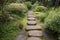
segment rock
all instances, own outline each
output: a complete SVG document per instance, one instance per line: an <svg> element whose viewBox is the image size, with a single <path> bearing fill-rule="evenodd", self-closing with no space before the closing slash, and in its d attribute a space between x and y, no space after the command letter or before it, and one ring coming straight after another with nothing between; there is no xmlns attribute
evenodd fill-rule
<svg viewBox="0 0 60 40"><path fill-rule="evenodd" d="M26 30L42 30L42 27L40 26L35 26L37 25L33 26L28 26L27 25Z"/></svg>
<svg viewBox="0 0 60 40"><path fill-rule="evenodd" d="M35 21L37 19L35 18L28 18L29 21Z"/></svg>
<svg viewBox="0 0 60 40"><path fill-rule="evenodd" d="M26 40L43 40L38 37L30 37Z"/></svg>
<svg viewBox="0 0 60 40"><path fill-rule="evenodd" d="M31 25L36 25L37 24L36 21L28 21L28 23L26 24Z"/></svg>
<svg viewBox="0 0 60 40"><path fill-rule="evenodd" d="M30 15L34 15L31 13L27 14Z"/></svg>
<svg viewBox="0 0 60 40"><path fill-rule="evenodd" d="M37 18L33 15L28 15L28 18Z"/></svg>
<svg viewBox="0 0 60 40"><path fill-rule="evenodd" d="M33 12L31 11L27 14L29 15L33 15Z"/></svg>
<svg viewBox="0 0 60 40"><path fill-rule="evenodd" d="M43 35L42 36L42 31L38 30L32 30L27 32L29 36L36 37L42 37Z"/></svg>

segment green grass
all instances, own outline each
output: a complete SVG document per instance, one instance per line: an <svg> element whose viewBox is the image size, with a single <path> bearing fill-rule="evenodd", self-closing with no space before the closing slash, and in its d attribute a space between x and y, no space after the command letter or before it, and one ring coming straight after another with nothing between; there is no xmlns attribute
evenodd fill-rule
<svg viewBox="0 0 60 40"><path fill-rule="evenodd" d="M25 28L27 25L27 17L26 16L23 18L22 18L17 15L12 14L12 15L14 18L14 20L12 20L9 22L5 24L0 24L0 40L14 40L19 33L20 32L19 27L19 25L23 25L23 29L25 30Z"/></svg>
<svg viewBox="0 0 60 40"><path fill-rule="evenodd" d="M12 21L10 22L9 23L2 26L0 26L0 36L1 34L0 40L14 40L14 39L19 32L19 30L15 24L17 23Z"/></svg>
<svg viewBox="0 0 60 40"><path fill-rule="evenodd" d="M25 16L22 21L23 27L24 25L23 29L25 30L25 29L27 25L27 17Z"/></svg>

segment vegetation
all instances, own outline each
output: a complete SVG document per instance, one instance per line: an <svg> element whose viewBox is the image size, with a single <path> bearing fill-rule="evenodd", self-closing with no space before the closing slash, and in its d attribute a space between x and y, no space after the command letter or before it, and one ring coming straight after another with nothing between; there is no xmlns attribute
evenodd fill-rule
<svg viewBox="0 0 60 40"><path fill-rule="evenodd" d="M37 19L41 21L42 22L44 22L44 20L47 16L47 14L43 12L34 12L35 16L36 14Z"/></svg>
<svg viewBox="0 0 60 40"><path fill-rule="evenodd" d="M50 29L51 31L52 29L54 33L57 33L55 32L60 33L60 18L59 20L60 16L60 13L54 10L53 10L51 11L50 11L48 16L45 20L45 23L46 27ZM60 34L59 33L59 35L60 35Z"/></svg>
<svg viewBox="0 0 60 40"><path fill-rule="evenodd" d="M44 23L46 31L48 31L49 34L53 36L56 36L57 40L60 40L60 36L57 35L60 35L60 18L59 20L60 16L60 5L59 7L60 4L56 2L58 2L59 1L50 0L48 1L42 2L43 4L42 5L40 4L35 4L33 5L34 7L34 14L36 15L37 19ZM45 2L47 4L44 4ZM34 5L35 5L36 6L34 6ZM44 5L44 6L43 7L43 5ZM58 7L58 8L57 9L57 7Z"/></svg>
<svg viewBox="0 0 60 40"><path fill-rule="evenodd" d="M45 24L45 28L48 32L49 31L50 34L52 35L52 34L56 35L57 40L60 40L60 0L0 0L0 40L14 40L15 38L18 34L20 32L19 27L22 27L24 29L26 27L27 21L27 15L28 9L29 11L32 7L34 13L38 20L41 20L39 21L43 22L44 26ZM48 29L49 30L47 30L47 29Z"/></svg>
<svg viewBox="0 0 60 40"><path fill-rule="evenodd" d="M24 27L26 26L26 21L27 23L26 18L26 14L28 13L26 13L28 10L25 4L24 3L20 4L22 3L17 4L19 3L11 3L7 5L5 5L3 6L5 7L1 6L2 7L0 11L0 20L1 18L0 23L0 40L15 40L15 38L19 33L20 32L19 27L25 28ZM23 24L24 22L25 24L25 25ZM16 0L14 0L14 1L15 1Z"/></svg>
<svg viewBox="0 0 60 40"><path fill-rule="evenodd" d="M31 2L25 2L25 4L29 10L30 8L31 10L32 4Z"/></svg>
<svg viewBox="0 0 60 40"><path fill-rule="evenodd" d="M41 11L45 12L47 8L43 6L36 6L34 10L36 12L43 12Z"/></svg>

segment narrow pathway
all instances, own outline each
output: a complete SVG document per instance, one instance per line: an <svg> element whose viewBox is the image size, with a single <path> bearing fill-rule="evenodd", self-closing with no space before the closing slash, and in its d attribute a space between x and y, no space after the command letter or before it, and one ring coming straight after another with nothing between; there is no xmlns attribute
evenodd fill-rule
<svg viewBox="0 0 60 40"><path fill-rule="evenodd" d="M30 11L28 12L28 16L27 20L28 20L26 29L28 34L28 36L27 40L42 40L43 35L42 28L42 27L38 25L36 21L36 17L34 15L32 11Z"/></svg>
<svg viewBox="0 0 60 40"><path fill-rule="evenodd" d="M36 17L34 16L33 11L30 11L28 12L27 20L29 21L27 22L26 32L23 31L21 30L18 36L15 38L15 40L43 40L43 32L42 32L42 26L38 25L37 21L36 21ZM27 32L27 33L26 33Z"/></svg>

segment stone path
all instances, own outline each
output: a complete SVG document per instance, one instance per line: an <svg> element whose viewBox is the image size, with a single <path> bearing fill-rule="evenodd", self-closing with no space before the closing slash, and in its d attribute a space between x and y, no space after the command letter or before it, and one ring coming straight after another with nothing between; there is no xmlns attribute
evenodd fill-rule
<svg viewBox="0 0 60 40"><path fill-rule="evenodd" d="M27 40L42 40L43 32L42 31L42 27L37 25L36 18L35 16L34 16L32 11L30 11L28 12L28 16L27 20L28 20L26 29L28 36Z"/></svg>
<svg viewBox="0 0 60 40"><path fill-rule="evenodd" d="M37 26L36 17L33 15L33 12L31 11L28 12L27 20L29 21L27 22L26 32L23 31L21 30L18 36L15 38L15 40L42 40L43 32L42 32L42 27L38 25ZM26 33L27 32L27 33Z"/></svg>

